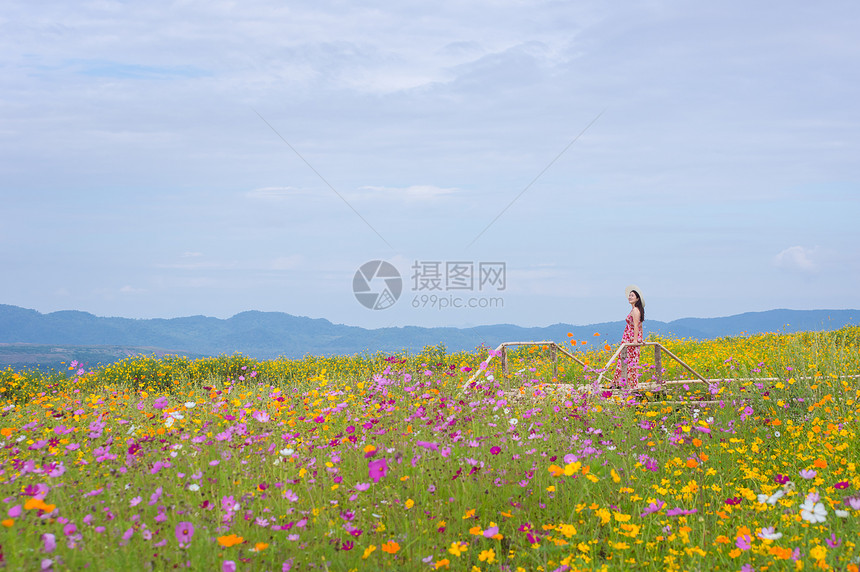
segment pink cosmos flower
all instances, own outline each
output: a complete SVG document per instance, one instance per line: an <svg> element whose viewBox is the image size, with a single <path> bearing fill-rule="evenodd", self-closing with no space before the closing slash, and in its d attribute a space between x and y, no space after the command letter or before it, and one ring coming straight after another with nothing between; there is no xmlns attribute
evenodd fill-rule
<svg viewBox="0 0 860 572"><path fill-rule="evenodd" d="M382 458L369 461L369 478L373 480L376 483L387 475L388 468L387 463L387 459Z"/></svg>
<svg viewBox="0 0 860 572"><path fill-rule="evenodd" d="M655 503L650 503L640 515L640 517L643 517L653 513L659 512L667 504L663 501L658 499Z"/></svg>
<svg viewBox="0 0 860 572"><path fill-rule="evenodd" d="M493 526L483 531L483 536L486 538L491 538L499 533L499 529L498 526Z"/></svg>
<svg viewBox="0 0 860 572"><path fill-rule="evenodd" d="M45 553L50 553L55 550L57 545L55 535L50 533L44 533L42 537L44 548Z"/></svg>
<svg viewBox="0 0 860 572"><path fill-rule="evenodd" d="M194 534L194 527L192 523L188 522L179 522L176 526L175 531L175 535L179 544L180 548L184 548L190 545L190 542Z"/></svg>

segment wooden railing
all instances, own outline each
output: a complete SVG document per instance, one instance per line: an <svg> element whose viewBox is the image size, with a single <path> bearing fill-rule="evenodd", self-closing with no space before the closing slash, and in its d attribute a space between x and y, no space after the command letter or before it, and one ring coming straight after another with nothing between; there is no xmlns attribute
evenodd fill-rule
<svg viewBox="0 0 860 572"><path fill-rule="evenodd" d="M661 344L656 342L642 342L636 343L626 342L621 344L606 364L597 379L596 384L599 385L612 364L621 356L621 363L622 377L627 377L627 348L632 347L650 346L654 348L655 355L654 364L655 369L654 378L658 384L664 383L662 379L662 354L664 353L679 364L699 380L703 382L709 382L705 378ZM585 368L585 363L554 341L528 341L526 342L503 342L492 352L486 362L488 367L494 357L498 356L501 363L503 376L508 374L507 348L514 346L544 346L549 347L553 366L553 379L558 379L558 357L559 353L563 354ZM473 383L485 369L478 369L465 384Z"/></svg>
<svg viewBox="0 0 860 572"><path fill-rule="evenodd" d="M528 341L526 342L505 342L499 345L490 355L486 362L489 365L494 356L498 355L501 363L502 371L505 376L508 372L507 353L507 348L513 346L549 346L551 358L553 365L553 378L557 380L558 374L558 356L559 352L565 355L585 368L586 364L555 342L551 341ZM467 385L475 380L484 370L479 368L466 383Z"/></svg>
<svg viewBox="0 0 860 572"><path fill-rule="evenodd" d="M597 384L599 385L612 363L615 362L621 355L621 376L627 378L627 348L632 347L653 346L655 353L654 365L655 369L654 378L657 383L662 383L662 354L664 352L678 363L693 375L703 382L709 382L706 379L661 344L656 342L623 342L606 364L603 369L597 380Z"/></svg>

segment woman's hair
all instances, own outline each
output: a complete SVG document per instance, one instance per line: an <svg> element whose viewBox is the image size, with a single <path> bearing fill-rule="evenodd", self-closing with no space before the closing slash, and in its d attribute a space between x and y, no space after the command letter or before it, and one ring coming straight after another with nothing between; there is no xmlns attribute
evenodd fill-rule
<svg viewBox="0 0 860 572"><path fill-rule="evenodd" d="M644 304L641 299L639 292L635 290L631 290L631 292L635 293L637 298L635 305L635 307L639 309L640 313L640 322L644 322L645 316Z"/></svg>

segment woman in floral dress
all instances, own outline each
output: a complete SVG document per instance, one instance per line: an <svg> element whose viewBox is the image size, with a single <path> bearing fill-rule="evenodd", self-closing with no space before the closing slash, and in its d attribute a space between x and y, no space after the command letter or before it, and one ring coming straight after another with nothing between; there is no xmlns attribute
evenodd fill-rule
<svg viewBox="0 0 860 572"><path fill-rule="evenodd" d="M631 285L626 288L627 298L632 308L626 319L626 324L621 343L630 342L643 342L643 335L642 324L645 314L642 298L638 288ZM623 377L621 358L617 361L614 378L613 387L635 388L639 378L639 369L640 347L627 347L627 356L626 360L627 368L627 378Z"/></svg>

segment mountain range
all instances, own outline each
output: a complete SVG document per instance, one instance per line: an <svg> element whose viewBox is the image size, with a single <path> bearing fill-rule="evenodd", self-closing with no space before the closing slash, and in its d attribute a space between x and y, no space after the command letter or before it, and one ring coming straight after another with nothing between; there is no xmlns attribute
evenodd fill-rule
<svg viewBox="0 0 860 572"><path fill-rule="evenodd" d="M106 363L129 355L174 353L192 357L239 353L258 359L270 359L280 356L296 358L308 355L348 355L365 352L419 351L426 346L444 345L449 352L473 349L483 344L494 349L500 342L550 340L566 343L570 332L575 339L588 340L597 332L607 340L619 341L624 328L624 321L579 325L559 323L544 327L524 327L508 324L490 325L467 328L410 326L370 329L333 323L325 319L304 317L276 312L246 311L225 319L197 316L162 319L135 319L97 316L83 311L60 311L44 314L35 310L0 304L0 367L28 365L46 366L80 358L75 356L86 354L97 362ZM716 318L686 318L667 322L645 320L645 332L674 337L704 339L776 331L793 332L837 329L847 324L860 324L860 310L798 310L777 309Z"/></svg>

